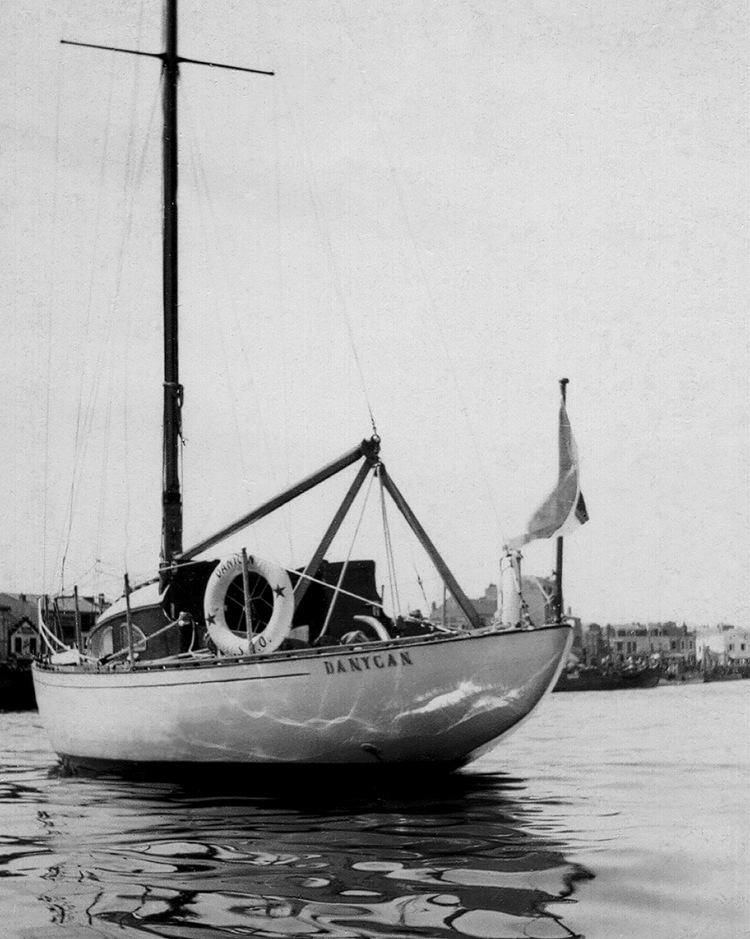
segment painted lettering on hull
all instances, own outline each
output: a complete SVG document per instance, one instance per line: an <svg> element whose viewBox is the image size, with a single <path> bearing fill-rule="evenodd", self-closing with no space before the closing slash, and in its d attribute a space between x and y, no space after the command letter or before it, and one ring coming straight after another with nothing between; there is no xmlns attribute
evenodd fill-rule
<svg viewBox="0 0 750 939"><path fill-rule="evenodd" d="M338 659L334 662L328 661L324 662L325 671L328 675L355 672L373 671L396 667L411 666L413 663L409 652L400 651L364 656L356 656Z"/></svg>

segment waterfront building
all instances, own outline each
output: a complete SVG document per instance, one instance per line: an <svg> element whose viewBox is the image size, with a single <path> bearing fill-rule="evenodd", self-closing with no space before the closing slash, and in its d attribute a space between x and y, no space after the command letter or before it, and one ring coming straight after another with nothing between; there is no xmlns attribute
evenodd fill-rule
<svg viewBox="0 0 750 939"><path fill-rule="evenodd" d="M750 630L746 628L740 628L727 624L720 624L712 629L703 629L699 631L697 640L698 654L699 659L707 669L717 666L726 667L750 667Z"/></svg>
<svg viewBox="0 0 750 939"><path fill-rule="evenodd" d="M41 595L21 593L0 593L0 664L22 664L32 661L41 650L41 638L38 631L38 603ZM73 597L56 598L58 635L65 644L75 643L76 615L75 601ZM78 605L82 631L85 636L94 625L96 618L105 606L104 596L95 597L79 596Z"/></svg>
<svg viewBox="0 0 750 939"><path fill-rule="evenodd" d="M522 576L523 595L528 607L529 616L536 627L555 621L554 604L555 586L553 578L541 578L530 576ZM465 622L465 617L452 597L447 597L444 603L439 605L433 602L430 615L431 621L451 627L460 628ZM489 584L482 597L471 601L485 625L491 625L497 612L498 592L497 585ZM567 619L575 625L575 618L569 616ZM580 629L580 620L577 621Z"/></svg>
<svg viewBox="0 0 750 939"><path fill-rule="evenodd" d="M643 660L648 659L674 671L681 671L695 668L697 663L695 631L690 631L684 623L680 626L671 621L664 623L650 623L646 625L635 623L623 626L607 626L605 632L605 641L610 648L615 662L623 662L630 658Z"/></svg>
<svg viewBox="0 0 750 939"><path fill-rule="evenodd" d="M574 637L570 657L582 665L612 667L635 665L657 667L674 677L696 668L696 635L684 625L678 626L675 622L642 624L636 623L614 626L610 624L603 627L597 623L581 624L579 620L569 617L574 626Z"/></svg>
<svg viewBox="0 0 750 939"><path fill-rule="evenodd" d="M730 665L746 666L750 665L750 630L738 628L724 633L726 662Z"/></svg>
<svg viewBox="0 0 750 939"><path fill-rule="evenodd" d="M37 595L0 593L0 664L12 664L33 660L41 649L41 641L37 628Z"/></svg>
<svg viewBox="0 0 750 939"><path fill-rule="evenodd" d="M584 665L600 663L604 658L611 657L612 651L606 641L603 628L597 623L584 624L578 619L576 623L574 620L574 638L571 652Z"/></svg>

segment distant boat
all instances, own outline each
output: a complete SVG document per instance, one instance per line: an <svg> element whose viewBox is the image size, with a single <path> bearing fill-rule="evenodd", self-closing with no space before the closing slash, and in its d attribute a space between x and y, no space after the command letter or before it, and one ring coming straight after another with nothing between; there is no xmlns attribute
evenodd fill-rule
<svg viewBox="0 0 750 939"><path fill-rule="evenodd" d="M616 668L609 670L596 667L577 667L569 670L563 670L553 690L554 692L573 691L606 691L654 687L660 683L660 669L651 667L631 668Z"/></svg>
<svg viewBox="0 0 750 939"><path fill-rule="evenodd" d="M380 457L380 438L373 436L316 473L192 547L184 549L180 463L182 389L178 373L177 312L177 86L179 63L206 64L177 55L177 0L166 2L166 51L157 56L163 64L164 161L164 376L162 546L159 576L131 591L127 579L124 596L101 615L87 642L63 642L41 612L41 628L49 647L46 657L33 668L41 719L57 754L75 766L130 768L143 765L428 764L452 767L467 763L526 719L556 680L571 643L572 629L563 621L534 629L484 625L391 478ZM468 629L446 629L423 619L385 614L373 562L367 559L328 563L325 557L346 515L368 478L397 506L466 617ZM220 542L356 463L360 469L306 567L294 570L242 552L218 559L204 554Z"/></svg>
<svg viewBox="0 0 750 939"><path fill-rule="evenodd" d="M703 682L715 682L732 681L750 677L750 670L746 669L741 670L724 667L718 667L710 671L705 672L703 676Z"/></svg>
<svg viewBox="0 0 750 939"><path fill-rule="evenodd" d="M662 673L661 682L665 687L676 686L681 686L687 684L703 683L704 679L704 674L699 668L689 668L679 672L672 672L668 670L666 674Z"/></svg>

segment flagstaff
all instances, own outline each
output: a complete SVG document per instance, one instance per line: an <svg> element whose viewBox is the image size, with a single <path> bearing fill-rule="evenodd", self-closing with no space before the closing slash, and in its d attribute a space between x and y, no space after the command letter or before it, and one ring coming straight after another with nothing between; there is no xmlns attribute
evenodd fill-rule
<svg viewBox="0 0 750 939"><path fill-rule="evenodd" d="M563 586L563 537L561 534L556 541L556 567L555 576L556 592L555 603L557 610L557 616L559 621L563 621L564 613ZM566 405L566 387L569 382L569 378L561 378L559 382L563 407ZM562 440L559 445L562 447Z"/></svg>

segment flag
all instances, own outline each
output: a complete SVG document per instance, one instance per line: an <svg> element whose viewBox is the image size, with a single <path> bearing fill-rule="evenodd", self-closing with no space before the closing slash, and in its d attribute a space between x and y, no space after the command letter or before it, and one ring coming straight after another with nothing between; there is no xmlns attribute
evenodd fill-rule
<svg viewBox="0 0 750 939"><path fill-rule="evenodd" d="M589 519L584 499L580 489L578 452L567 414L564 401L561 401L559 419L559 468L557 485L528 521L526 533L511 540L508 544L509 548L516 549L534 540L545 539L570 533Z"/></svg>

